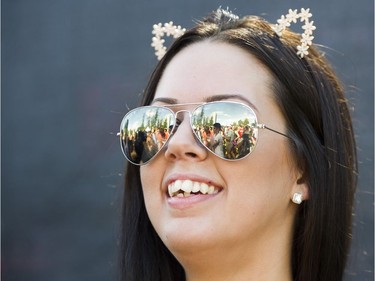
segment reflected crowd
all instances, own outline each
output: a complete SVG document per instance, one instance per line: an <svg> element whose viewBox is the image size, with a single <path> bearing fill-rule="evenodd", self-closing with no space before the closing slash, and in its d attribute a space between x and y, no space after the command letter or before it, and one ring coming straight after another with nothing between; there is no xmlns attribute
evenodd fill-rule
<svg viewBox="0 0 375 281"><path fill-rule="evenodd" d="M196 137L201 143L218 156L227 159L239 159L244 157L250 153L254 148L257 138L257 134L253 128L249 125L241 126L221 126L220 123L216 123L211 126L198 126L193 129ZM145 163L157 153L164 145L172 134L173 124L167 128L159 127L161 128L140 128L137 130L127 130L127 134L123 129L120 133L121 145L124 152L134 163Z"/></svg>

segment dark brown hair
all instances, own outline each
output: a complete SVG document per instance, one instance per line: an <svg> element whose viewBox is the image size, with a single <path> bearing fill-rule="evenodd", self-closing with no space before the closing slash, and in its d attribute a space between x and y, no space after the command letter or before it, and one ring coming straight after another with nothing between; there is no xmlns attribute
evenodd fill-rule
<svg viewBox="0 0 375 281"><path fill-rule="evenodd" d="M353 199L357 180L357 165L355 143L350 114L342 86L322 53L313 47L309 48L309 55L301 59L296 53L296 46L300 44L300 35L286 30L281 37L277 36L269 23L262 19L254 16L235 19L218 10L177 39L156 67L145 90L142 105L150 104L153 99L156 88L165 68L174 56L185 47L200 41L208 40L228 43L239 47L253 55L268 69L274 78L274 98L286 119L288 134L292 139L290 144L297 164L303 172L303 179L308 184L310 198L299 206L294 228L292 259L293 281L338 281L342 279L351 239L351 226ZM139 166L128 165L126 175L123 210L121 256L122 276L123 280L185 280L183 268L163 244L154 230L146 213L140 179Z"/></svg>

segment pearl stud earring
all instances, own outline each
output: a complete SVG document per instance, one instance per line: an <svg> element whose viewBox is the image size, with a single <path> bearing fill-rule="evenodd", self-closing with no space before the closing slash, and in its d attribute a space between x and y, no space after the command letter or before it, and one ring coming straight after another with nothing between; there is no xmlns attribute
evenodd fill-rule
<svg viewBox="0 0 375 281"><path fill-rule="evenodd" d="M292 201L293 202L296 204L301 204L303 200L303 197L301 193L296 192L296 193L293 194Z"/></svg>

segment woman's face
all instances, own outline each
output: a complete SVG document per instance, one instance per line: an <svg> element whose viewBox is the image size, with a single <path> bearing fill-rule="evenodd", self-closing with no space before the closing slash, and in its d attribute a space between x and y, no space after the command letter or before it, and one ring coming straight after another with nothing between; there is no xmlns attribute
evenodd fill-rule
<svg viewBox="0 0 375 281"><path fill-rule="evenodd" d="M147 212L156 231L164 243L179 260L207 253L227 255L233 251L241 252L242 256L253 255L262 251L273 251L278 242L289 240L296 208L289 200L298 187L297 180L298 173L294 165L287 138L265 129L259 131L257 147L250 156L238 161L226 161L212 154L195 140L186 112L178 116L182 122L166 147L149 163L141 168L141 180ZM285 120L272 98L272 78L267 70L251 55L239 48L226 43L210 42L200 42L187 47L175 56L165 70L156 90L154 104L163 105L162 99L177 103L196 103L214 99L220 95L220 99L243 102L247 100L256 107L255 111L259 122L281 132L286 132ZM194 184L214 186L214 194L196 195L185 198L168 196L168 187L172 184ZM177 109L191 109L191 105ZM236 98L228 95L241 95Z"/></svg>

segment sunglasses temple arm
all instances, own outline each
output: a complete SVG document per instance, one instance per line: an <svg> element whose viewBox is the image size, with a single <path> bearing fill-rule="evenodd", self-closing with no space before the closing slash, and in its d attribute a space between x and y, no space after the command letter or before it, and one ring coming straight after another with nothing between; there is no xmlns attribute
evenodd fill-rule
<svg viewBox="0 0 375 281"><path fill-rule="evenodd" d="M264 124L258 124L257 127L261 129L266 129L273 132L288 138L291 139L292 139L291 137L285 134L275 130L269 127L268 127Z"/></svg>

